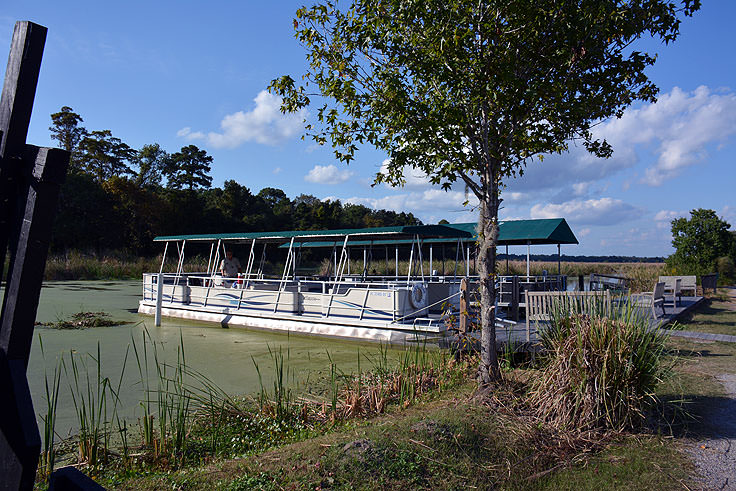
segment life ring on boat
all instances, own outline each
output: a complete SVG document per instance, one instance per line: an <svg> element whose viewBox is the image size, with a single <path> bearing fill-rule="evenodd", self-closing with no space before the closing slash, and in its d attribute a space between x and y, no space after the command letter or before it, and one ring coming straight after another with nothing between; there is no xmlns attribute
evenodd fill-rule
<svg viewBox="0 0 736 491"><path fill-rule="evenodd" d="M411 288L409 298L410 304L416 309L420 309L426 307L427 303L427 289L425 285L421 283L414 283Z"/></svg>

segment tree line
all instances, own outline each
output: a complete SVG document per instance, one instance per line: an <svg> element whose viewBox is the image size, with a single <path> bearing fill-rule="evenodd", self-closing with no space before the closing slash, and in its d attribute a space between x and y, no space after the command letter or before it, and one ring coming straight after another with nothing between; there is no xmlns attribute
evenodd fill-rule
<svg viewBox="0 0 736 491"><path fill-rule="evenodd" d="M144 255L160 252L152 242L154 236L205 233L351 228L422 224L413 214L371 209L366 206L321 200L311 195L302 194L291 199L279 188L267 187L255 193L234 180L226 180L222 187L212 187L211 168L214 158L194 145L188 145L171 154L155 142L136 150L106 130L89 131L82 125L83 119L68 106L51 115L50 136L59 142L60 146L71 153L70 170L61 191L51 250L57 252L73 249L98 253L116 251Z"/></svg>

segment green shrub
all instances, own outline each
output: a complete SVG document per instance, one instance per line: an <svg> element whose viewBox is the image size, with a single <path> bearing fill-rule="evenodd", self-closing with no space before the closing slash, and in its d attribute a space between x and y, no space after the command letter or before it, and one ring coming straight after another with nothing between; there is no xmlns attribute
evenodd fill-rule
<svg viewBox="0 0 736 491"><path fill-rule="evenodd" d="M722 256L724 257L719 257L716 261L715 268L721 278L726 279L732 279L736 278L736 266L733 259L727 256Z"/></svg>
<svg viewBox="0 0 736 491"><path fill-rule="evenodd" d="M654 393L666 370L663 362L665 336L659 331L649 329L649 319L632 305L625 304L617 308L607 309L594 309L595 316L555 309L549 328L542 332L543 344L547 354L546 365L530 391L531 405L537 410L542 419L561 428L582 430L601 429L621 430L636 426L644 420L646 409L656 401Z"/></svg>

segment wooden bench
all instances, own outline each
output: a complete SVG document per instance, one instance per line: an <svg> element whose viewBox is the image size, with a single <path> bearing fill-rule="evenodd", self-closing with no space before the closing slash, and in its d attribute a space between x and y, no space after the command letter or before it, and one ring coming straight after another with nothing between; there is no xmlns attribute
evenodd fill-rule
<svg viewBox="0 0 736 491"><path fill-rule="evenodd" d="M681 288L682 278L676 277L673 282L665 282L664 292L665 296L665 302L668 303L667 299L668 295L672 297L672 305L675 309L678 305L678 300L681 304Z"/></svg>
<svg viewBox="0 0 736 491"><path fill-rule="evenodd" d="M697 279L695 275L683 275L679 276L659 276L659 282L665 282L665 291L674 289L676 280L681 279L680 290L680 297L686 292L692 292L692 296L696 296L697 286Z"/></svg>
<svg viewBox="0 0 736 491"><path fill-rule="evenodd" d="M549 321L552 309L562 308L572 313L594 314L600 311L611 312L611 295L609 290L602 291L564 291L527 291L526 296L527 311L526 320L526 329L527 343L530 339L530 322Z"/></svg>

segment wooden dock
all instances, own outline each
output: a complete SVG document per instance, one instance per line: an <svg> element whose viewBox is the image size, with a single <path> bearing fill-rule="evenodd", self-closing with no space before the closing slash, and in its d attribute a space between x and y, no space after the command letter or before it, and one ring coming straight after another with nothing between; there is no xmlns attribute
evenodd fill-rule
<svg viewBox="0 0 736 491"><path fill-rule="evenodd" d="M496 326L496 340L500 350L510 343L516 350L529 351L538 351L540 339L537 322L532 322L530 328L530 343L526 342L526 324L524 319L517 321L503 321L508 327ZM683 297L678 306L674 307L670 304L665 307L665 314L655 319L650 306L640 306L642 313L650 318L650 329L664 329L694 310L704 301L704 297ZM479 338L480 334L478 331L471 333L474 338ZM682 331L667 330L674 335Z"/></svg>

